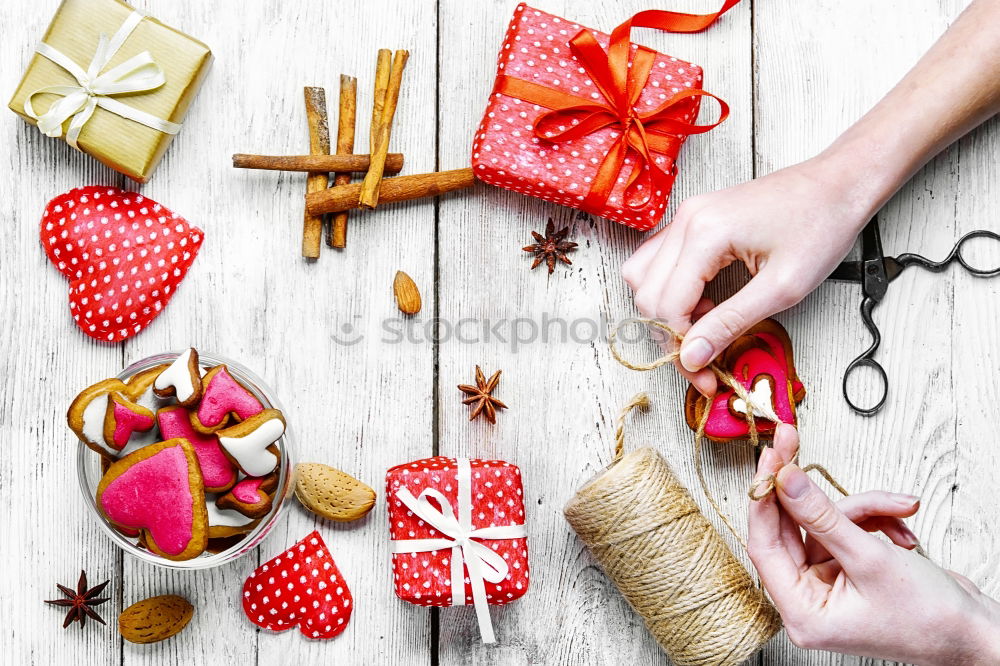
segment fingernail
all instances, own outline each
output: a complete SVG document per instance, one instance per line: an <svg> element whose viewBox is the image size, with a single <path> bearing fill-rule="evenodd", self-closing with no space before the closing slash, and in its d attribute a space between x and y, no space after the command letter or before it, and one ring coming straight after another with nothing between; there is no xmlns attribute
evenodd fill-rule
<svg viewBox="0 0 1000 666"><path fill-rule="evenodd" d="M762 450L758 464L758 470L757 477L765 477L773 466L776 453L772 448L767 447Z"/></svg>
<svg viewBox="0 0 1000 666"><path fill-rule="evenodd" d="M915 534L908 528L903 525L902 530L903 535L907 541L910 548L920 545L919 541Z"/></svg>
<svg viewBox="0 0 1000 666"><path fill-rule="evenodd" d="M804 495L808 489L810 484L808 478L802 470L796 465L789 464L783 467L779 472L776 478L776 482L782 493L792 499L796 499Z"/></svg>
<svg viewBox="0 0 1000 666"><path fill-rule="evenodd" d="M897 501L902 505L908 507L912 506L919 503L920 499L918 496L911 495L905 494L897 494Z"/></svg>
<svg viewBox="0 0 1000 666"><path fill-rule="evenodd" d="M681 347L680 360L685 369L690 372L694 372L706 366L712 358L714 350L711 344L705 338L696 338L689 340L685 340Z"/></svg>

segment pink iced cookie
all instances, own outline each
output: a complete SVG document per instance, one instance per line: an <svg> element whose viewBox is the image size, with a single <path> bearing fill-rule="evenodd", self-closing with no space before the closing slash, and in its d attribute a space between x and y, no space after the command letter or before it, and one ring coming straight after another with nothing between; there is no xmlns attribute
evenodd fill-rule
<svg viewBox="0 0 1000 666"><path fill-rule="evenodd" d="M106 443L117 451L124 449L133 433L138 432L146 432L152 429L155 422L152 412L148 409L130 400L120 392L110 393L107 403L104 422L104 438Z"/></svg>
<svg viewBox="0 0 1000 666"><path fill-rule="evenodd" d="M278 477L277 472L264 477L249 477L240 481L227 493L217 498L216 505L219 509L235 510L244 515L253 518L261 518L271 511L273 500L273 494L278 485Z"/></svg>
<svg viewBox="0 0 1000 666"><path fill-rule="evenodd" d="M142 529L145 543L152 552L172 560L187 560L202 554L207 544L207 515L202 478L196 454L191 444L185 439L177 438L149 445L113 463L100 481L97 491L97 505L110 522L127 529Z"/></svg>
<svg viewBox="0 0 1000 666"><path fill-rule="evenodd" d="M231 413L241 422L263 411L264 407L256 397L245 387L232 377L225 365L220 365L210 369L202 379L202 396L196 410L191 413L191 421L194 429L207 434L222 428L228 423Z"/></svg>
<svg viewBox="0 0 1000 666"><path fill-rule="evenodd" d="M157 419L162 439L184 438L193 446L199 463L206 492L226 492L236 483L237 472L235 467L224 454L215 435L201 434L192 427L188 410L180 406L168 406L157 411Z"/></svg>

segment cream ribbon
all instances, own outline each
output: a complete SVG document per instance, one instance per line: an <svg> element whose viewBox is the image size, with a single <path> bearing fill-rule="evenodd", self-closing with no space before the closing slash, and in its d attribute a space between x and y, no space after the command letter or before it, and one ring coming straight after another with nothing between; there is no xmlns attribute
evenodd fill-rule
<svg viewBox="0 0 1000 666"><path fill-rule="evenodd" d="M396 497L414 514L443 534L444 538L393 540L389 546L392 553L417 553L451 548L451 581L452 605L465 605L465 577L462 568L466 568L483 643L496 643L486 595L485 582L498 583L507 577L509 570L507 562L496 552L473 539L512 539L526 537L524 524L488 527L472 529L472 498L471 465L468 458L456 458L458 516L456 517L446 497L438 489L426 488L416 497L405 487L396 492ZM440 511L428 501L432 497L442 506Z"/></svg>
<svg viewBox="0 0 1000 666"><path fill-rule="evenodd" d="M44 135L55 138L62 135L62 124L72 116L66 135L66 142L78 150L77 140L82 129L92 116L97 107L164 133L176 135L181 126L115 100L111 96L156 90L166 82L165 75L147 50L102 74L103 70L125 42L135 28L145 17L141 12L133 11L110 40L102 32L94 55L86 71L61 51L41 41L35 51L61 67L76 79L78 85L57 85L40 88L29 95L24 104L24 113L37 121L37 127ZM37 95L46 93L58 95L63 98L54 102L44 114L38 115L32 105L32 99Z"/></svg>

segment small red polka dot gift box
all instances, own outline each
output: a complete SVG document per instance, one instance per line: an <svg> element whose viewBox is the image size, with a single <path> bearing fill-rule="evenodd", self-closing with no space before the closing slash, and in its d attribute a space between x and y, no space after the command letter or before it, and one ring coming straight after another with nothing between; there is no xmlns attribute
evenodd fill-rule
<svg viewBox="0 0 1000 666"><path fill-rule="evenodd" d="M652 27L675 32L696 32L707 27L740 0L728 0L717 14L700 16L660 11L641 12L607 35L520 3L499 51L496 81L473 144L472 164L476 177L485 182L581 210L645 231L655 226L663 216L676 173L676 159L687 135L706 132L725 120L729 109L723 101L702 89L702 68L629 42L631 27ZM722 109L717 121L707 125L695 125L702 96L714 97Z"/></svg>
<svg viewBox="0 0 1000 666"><path fill-rule="evenodd" d="M399 465L387 470L386 487L395 590L398 597L413 604L428 606L474 605L483 641L492 644L495 640L488 605L505 605L526 594L529 580L523 492L519 467L506 462L438 456Z"/></svg>

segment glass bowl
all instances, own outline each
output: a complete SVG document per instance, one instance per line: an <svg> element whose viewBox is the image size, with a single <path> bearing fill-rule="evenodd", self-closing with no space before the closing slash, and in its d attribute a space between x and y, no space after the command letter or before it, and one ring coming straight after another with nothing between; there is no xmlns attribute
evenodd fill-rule
<svg viewBox="0 0 1000 666"><path fill-rule="evenodd" d="M279 520L292 489L292 476L293 464L291 451L294 447L291 430L288 426L276 445L280 451L279 484L274 493L272 509L244 539L227 549L215 554L205 553L189 560L175 561L161 557L137 545L135 539L124 535L112 526L97 507L96 500L97 487L103 475L101 457L82 442L78 446L77 467L80 486L86 505L94 519L117 546L134 557L159 566L175 569L205 569L219 566L233 561L256 547ZM246 386L265 407L283 410L273 391L256 375L241 364L213 353L198 353L201 366L226 365L233 377ZM158 365L168 364L178 357L179 352L170 352L151 356L135 362L118 374L117 378L123 381L140 372Z"/></svg>

